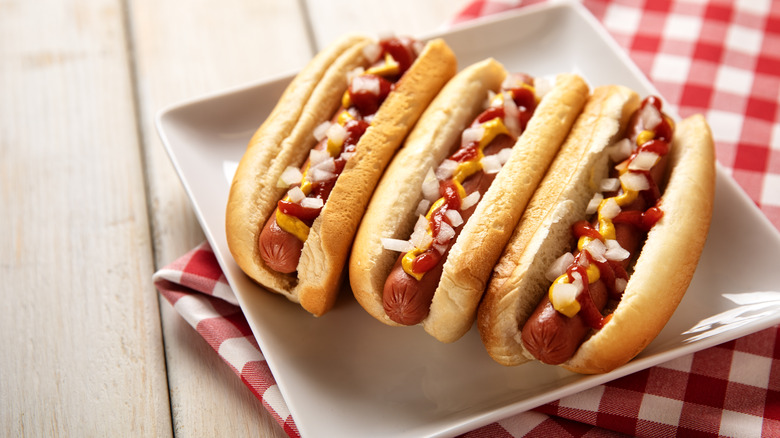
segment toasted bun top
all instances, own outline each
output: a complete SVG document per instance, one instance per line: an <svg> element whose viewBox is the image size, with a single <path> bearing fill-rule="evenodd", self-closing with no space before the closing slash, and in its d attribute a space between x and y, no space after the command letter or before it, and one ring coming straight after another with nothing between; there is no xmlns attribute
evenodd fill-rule
<svg viewBox="0 0 780 438"><path fill-rule="evenodd" d="M351 286L356 299L372 316L389 325L398 325L387 316L383 308L382 295L385 281L399 253L383 249L380 238L406 239L411 233L416 219L415 211L423 196L420 188L429 168L434 168L450 154L452 146L459 140L461 133L482 110L489 90L497 91L507 74L502 65L493 59L487 59L466 68L449 81L423 114L401 149L388 167L372 198L355 239L350 260L349 273Z"/></svg>
<svg viewBox="0 0 780 438"><path fill-rule="evenodd" d="M565 143L533 197L494 271L478 313L478 325L483 342L488 352L494 360L505 365L517 365L528 360L519 339L522 324L530 315L546 292L549 285L545 278L545 273L553 261L562 254L570 250L571 225L585 216L586 205L598 189L599 183L608 173L608 158L605 148L622 137L629 118L639 105L639 95L624 87L610 86L595 88Z"/></svg>
<svg viewBox="0 0 780 438"><path fill-rule="evenodd" d="M610 321L580 347L573 357L562 366L581 373L600 373L607 372L626 363L644 349L660 332L671 317L684 295L691 281L704 246L712 216L715 185L715 152L710 130L702 115L695 115L680 122L676 129L670 153L669 166L671 172L661 205L664 214L661 220L651 229L623 296Z"/></svg>
<svg viewBox="0 0 780 438"><path fill-rule="evenodd" d="M348 35L318 54L291 83L275 108L253 137L234 177L227 206L226 228L229 247L239 266L258 283L297 302L314 315L321 315L332 307L340 287L344 265L355 230L373 189L387 162L426 106L448 79L454 75L457 67L454 54L441 39L429 42L386 99L357 145L356 152L339 177L321 213L312 226L302 252L297 274L281 274L267 267L259 254L257 242L260 232L286 190L276 185L286 166L300 166L316 142L312 134L314 127L331 118L338 108L347 85L347 73L359 66L367 66L368 62L363 53L363 48L372 42L369 38Z"/></svg>

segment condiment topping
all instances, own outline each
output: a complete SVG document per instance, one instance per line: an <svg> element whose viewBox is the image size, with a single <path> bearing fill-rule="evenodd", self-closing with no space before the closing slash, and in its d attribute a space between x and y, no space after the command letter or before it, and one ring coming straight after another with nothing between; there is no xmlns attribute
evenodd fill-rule
<svg viewBox="0 0 780 438"><path fill-rule="evenodd" d="M609 293L610 298L619 300L629 279L623 262L631 256L616 240L615 224L629 224L645 232L654 226L664 214L659 205L660 191L651 171L668 151L673 132L673 123L669 117L662 113L661 101L652 96L645 99L634 117L627 137L611 147L610 154L612 159L618 163L614 168L618 176L602 181L601 187L608 195L597 193L588 207L588 214L595 213L594 222L580 221L571 226L573 235L578 238L578 255L565 254L551 268L549 275L555 279L549 289L549 297L555 310L571 318L580 311L587 326L600 330L610 317L603 317L590 296L589 285L601 279ZM640 194L643 198L643 205L651 207L642 210L633 209Z"/></svg>
<svg viewBox="0 0 780 438"><path fill-rule="evenodd" d="M480 197L479 192L467 193L463 186L464 181L480 172L497 173L510 156L511 148L503 149L497 153L486 156L483 150L498 136L509 136L514 141L523 131L537 104L532 78L524 75L513 75L504 81L501 91L490 99L488 108L483 111L462 134L460 148L441 164L435 172L431 170L423 185L424 194L434 194L428 200L424 199L419 209L420 213L427 211L418 221L410 240L412 248L402 256L402 265L405 272L419 280L439 262L456 236L456 230L464 223L460 213L474 206ZM438 194L435 186L438 182Z"/></svg>
<svg viewBox="0 0 780 438"><path fill-rule="evenodd" d="M342 106L333 123L327 121L315 128L314 135L319 143L310 153L308 161L302 170L288 168L280 179L280 184L287 186L293 185L284 198L277 203L276 220L280 228L294 235L301 241L306 241L311 226L320 213L348 159L355 153L357 143L370 125L374 115L403 74L412 65L420 49L419 43L413 39L393 37L381 41L364 49L364 54L372 64L368 69L358 68L348 75L348 87L342 98Z"/></svg>

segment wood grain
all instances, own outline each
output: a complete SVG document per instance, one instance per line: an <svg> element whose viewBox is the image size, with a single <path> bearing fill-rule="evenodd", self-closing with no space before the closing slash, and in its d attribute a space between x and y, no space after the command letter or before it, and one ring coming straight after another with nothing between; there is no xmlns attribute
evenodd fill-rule
<svg viewBox="0 0 780 438"><path fill-rule="evenodd" d="M138 145L131 76L128 67L122 3L117 0L71 1L49 0L11 0L0 4L0 154L0 225L5 237L0 240L0 274L3 280L1 296L5 313L0 320L3 353L0 357L1 434L40 436L170 436L171 423L156 292L149 281L153 268L141 156Z"/></svg>

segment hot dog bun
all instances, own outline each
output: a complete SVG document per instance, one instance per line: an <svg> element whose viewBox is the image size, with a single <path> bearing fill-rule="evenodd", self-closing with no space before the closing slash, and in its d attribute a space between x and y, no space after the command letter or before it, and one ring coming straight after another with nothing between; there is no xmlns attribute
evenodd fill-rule
<svg viewBox="0 0 780 438"><path fill-rule="evenodd" d="M316 127L333 116L347 87L347 74L357 67L366 67L369 62L363 49L374 41L362 36L345 36L319 53L292 81L272 112L253 136L236 172L230 191L226 214L227 241L234 258L244 272L267 289L283 295L316 316L322 315L333 306L339 290L350 245L358 224L382 171L421 113L457 68L454 54L442 40L429 41L407 72L403 75L374 116L370 126L360 139L354 156L347 162L319 216L312 225L300 257L297 272L284 275L269 268L261 258L257 246L259 233L287 189L277 184L283 171L289 166L300 166L316 142L312 133Z"/></svg>
<svg viewBox="0 0 780 438"><path fill-rule="evenodd" d="M628 120L639 104L639 97L632 91L622 86L609 86L596 89L529 205L494 271L478 313L478 326L484 345L493 359L504 365L517 365L532 359L521 341L520 331L550 286L545 272L560 255L570 250L572 243L571 228L574 223L586 217L586 207L609 170L608 147L624 136ZM667 170L672 173L661 202L663 217L651 230L640 254L621 300L608 323L582 344L572 358L561 365L582 374L606 372L627 362L642 350L660 331L671 316L689 284L703 246L711 215L714 190L714 152L709 130L701 117L694 117L679 124L671 150Z"/></svg>
<svg viewBox="0 0 780 438"><path fill-rule="evenodd" d="M493 266L532 194L580 111L588 93L588 87L579 76L563 73L555 79L555 85L541 100L527 126L512 150L511 156L487 191L450 249L427 316L421 324L427 332L442 342L453 342L465 334L472 325L476 315L476 309ZM398 325L385 313L382 296L384 284L400 253L383 249L381 238L408 239L417 218L415 210L422 198L421 185L428 169L434 168L451 153L453 144L459 144L462 131L483 108L488 90L497 91L507 73L497 61L489 59L466 68L449 82L423 115L404 146L388 168L373 197L356 238L350 261L350 281L355 298L372 316L389 325Z"/></svg>

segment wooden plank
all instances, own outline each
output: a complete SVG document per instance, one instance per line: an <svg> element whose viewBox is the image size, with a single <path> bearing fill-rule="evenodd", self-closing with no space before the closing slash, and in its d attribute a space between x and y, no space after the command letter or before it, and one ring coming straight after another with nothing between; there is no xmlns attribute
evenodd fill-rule
<svg viewBox="0 0 780 438"><path fill-rule="evenodd" d="M177 176L174 171L153 126L154 115L161 108L185 99L300 69L313 54L301 12L296 2L223 0L204 0L186 5L174 0L140 0L131 3L130 15L132 42L135 54L141 123L148 176L151 217L157 267L162 267L203 241L204 237ZM189 325L164 300L161 305L174 428L177 436L286 436L256 398Z"/></svg>
<svg viewBox="0 0 780 438"><path fill-rule="evenodd" d="M168 436L172 432L156 293L149 281L153 266L142 166L125 36L122 1L6 0L0 7L0 178L0 225L5 237L0 240L0 270L4 316L0 320L3 352L0 356L0 436Z"/></svg>
<svg viewBox="0 0 780 438"><path fill-rule="evenodd" d="M356 32L379 36L387 34L418 36L445 29L457 12L461 10L471 0L394 0L390 2L382 0L366 0L358 2L349 0L306 0L307 8L312 27L313 36L319 49L345 32Z"/></svg>

